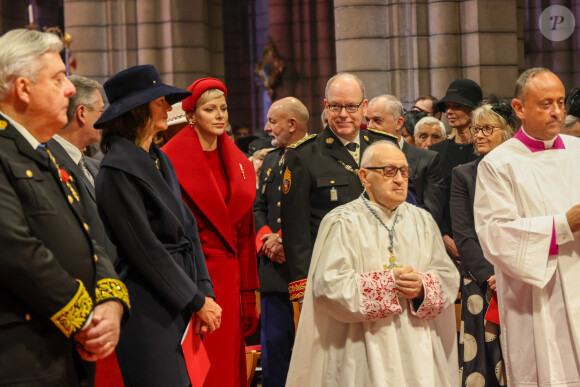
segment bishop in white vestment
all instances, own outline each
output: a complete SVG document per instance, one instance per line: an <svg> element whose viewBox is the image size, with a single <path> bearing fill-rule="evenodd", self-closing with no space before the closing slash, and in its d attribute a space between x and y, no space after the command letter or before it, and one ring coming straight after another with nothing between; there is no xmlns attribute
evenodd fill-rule
<svg viewBox="0 0 580 387"><path fill-rule="evenodd" d="M580 236L576 231L580 226L580 138L557 134L564 115L564 86L553 73L545 69L531 69L521 75L512 105L524 125L515 136L490 152L479 164L474 209L475 225L485 256L495 266L502 339L508 386L547 386L580 386Z"/></svg>
<svg viewBox="0 0 580 387"><path fill-rule="evenodd" d="M333 210L322 221L314 248L303 305L286 386L401 386L444 387L459 385L454 307L459 284L459 274L446 253L438 227L428 212L405 202L409 172L404 154L393 144L376 142L364 152L359 174L368 194Z"/></svg>

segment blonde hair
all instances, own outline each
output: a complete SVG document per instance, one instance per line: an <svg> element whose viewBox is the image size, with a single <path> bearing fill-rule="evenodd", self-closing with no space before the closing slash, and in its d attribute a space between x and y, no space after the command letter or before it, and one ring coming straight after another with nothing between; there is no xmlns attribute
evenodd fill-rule
<svg viewBox="0 0 580 387"><path fill-rule="evenodd" d="M221 90L217 89L213 88L215 89L209 89L202 93L197 102L194 108L194 113L197 108L214 99L224 96L224 92Z"/></svg>

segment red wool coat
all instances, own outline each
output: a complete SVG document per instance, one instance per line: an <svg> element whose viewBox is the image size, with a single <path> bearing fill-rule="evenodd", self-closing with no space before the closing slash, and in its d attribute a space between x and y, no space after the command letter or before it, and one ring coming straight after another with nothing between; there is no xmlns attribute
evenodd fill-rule
<svg viewBox="0 0 580 387"><path fill-rule="evenodd" d="M222 325L215 333L204 336L204 342L211 364L205 386L240 386L246 384L245 356L239 292L259 288L257 272L254 223L252 206L255 196L256 181L253 167L250 162L225 133L218 137L218 147L227 176L231 193L229 200L224 201L209 166L195 130L188 126L171 139L162 149L169 157L176 171L184 200L196 217L201 244L216 297L216 301L222 308Z"/></svg>

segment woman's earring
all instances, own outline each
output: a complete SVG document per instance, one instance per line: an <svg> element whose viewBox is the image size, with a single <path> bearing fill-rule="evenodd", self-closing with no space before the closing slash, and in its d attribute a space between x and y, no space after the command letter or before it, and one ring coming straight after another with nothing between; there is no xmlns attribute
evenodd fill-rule
<svg viewBox="0 0 580 387"><path fill-rule="evenodd" d="M190 122L190 126L193 127L194 127L195 123L195 121L193 120L191 121Z"/></svg>

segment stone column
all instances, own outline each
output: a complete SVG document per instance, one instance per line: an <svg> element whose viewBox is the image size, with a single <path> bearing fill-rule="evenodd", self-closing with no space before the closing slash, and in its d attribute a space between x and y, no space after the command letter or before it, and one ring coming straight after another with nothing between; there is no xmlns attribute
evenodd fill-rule
<svg viewBox="0 0 580 387"><path fill-rule="evenodd" d="M89 77L101 82L122 69L139 64L154 64L165 82L184 88L190 85L195 79L205 76L214 76L223 79L225 73L223 45L221 0L169 0L165 1L149 0L98 1L80 0L64 0L65 30L72 35L71 56L77 63L77 69L73 73Z"/></svg>

